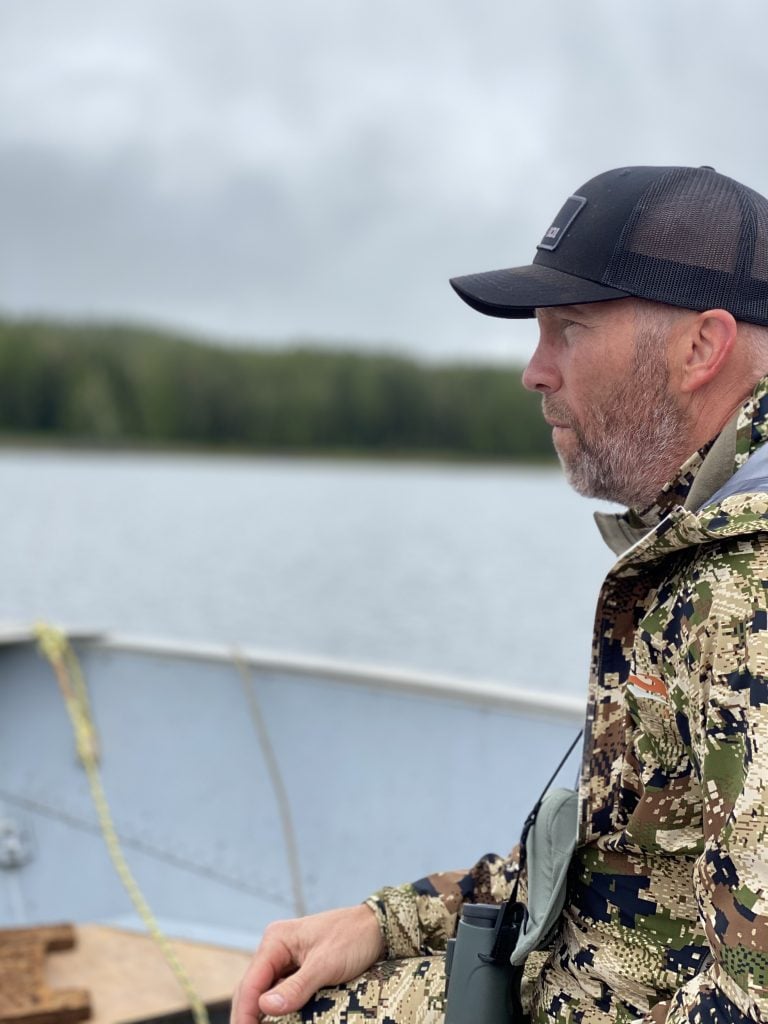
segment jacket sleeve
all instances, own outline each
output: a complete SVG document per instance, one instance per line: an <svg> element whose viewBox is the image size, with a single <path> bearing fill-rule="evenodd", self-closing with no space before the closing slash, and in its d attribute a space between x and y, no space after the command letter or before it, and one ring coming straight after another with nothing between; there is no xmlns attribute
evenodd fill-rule
<svg viewBox="0 0 768 1024"><path fill-rule="evenodd" d="M493 854L484 855L470 870L434 873L413 883L380 889L365 902L377 916L387 948L387 958L391 959L433 954L444 950L448 939L455 934L458 917L463 903L500 903L510 896L517 875L518 851L517 846L506 858ZM518 898L524 899L522 878Z"/></svg>
<svg viewBox="0 0 768 1024"><path fill-rule="evenodd" d="M704 849L695 864L694 885L700 918L713 956L710 965L644 1018L650 1024L688 1024L721 1021L731 1024L768 1020L768 765L768 618L765 579L754 579L749 593L731 593L728 612L710 633L711 670L705 678L691 678L690 685L701 688L699 705L701 716L699 723L691 722L693 749L702 776Z"/></svg>

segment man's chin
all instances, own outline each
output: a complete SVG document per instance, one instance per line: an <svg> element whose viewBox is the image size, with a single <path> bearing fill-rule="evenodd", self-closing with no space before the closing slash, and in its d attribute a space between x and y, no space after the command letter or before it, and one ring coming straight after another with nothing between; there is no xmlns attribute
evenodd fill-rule
<svg viewBox="0 0 768 1024"><path fill-rule="evenodd" d="M581 451L577 455L572 452L568 453L556 449L560 463L567 481L571 488L584 497L605 500L622 504L620 500L613 496L612 489L603 478L603 474L594 471L595 467L589 465L589 459Z"/></svg>
<svg viewBox="0 0 768 1024"><path fill-rule="evenodd" d="M566 479L571 488L583 497L593 498L599 496L595 492L594 482L588 479L576 468L569 466L561 457L560 461L563 468Z"/></svg>
<svg viewBox="0 0 768 1024"><path fill-rule="evenodd" d="M563 425L552 425L552 439L554 445L559 454L560 446L573 445L574 432L571 427Z"/></svg>
<svg viewBox="0 0 768 1024"><path fill-rule="evenodd" d="M560 461L567 481L573 490L583 497L602 500L622 506L628 507L639 503L618 494L616 484L605 479L603 475L587 472L583 464L566 463L561 457Z"/></svg>
<svg viewBox="0 0 768 1024"><path fill-rule="evenodd" d="M555 451L566 473L570 473L570 467L577 469L582 453L575 432L571 427L563 426L553 426L552 431L552 440Z"/></svg>
<svg viewBox="0 0 768 1024"><path fill-rule="evenodd" d="M569 485L578 493L586 497L593 497L592 488L594 484L590 455L585 450L573 428L565 426L555 426L552 430L552 439L555 450Z"/></svg>

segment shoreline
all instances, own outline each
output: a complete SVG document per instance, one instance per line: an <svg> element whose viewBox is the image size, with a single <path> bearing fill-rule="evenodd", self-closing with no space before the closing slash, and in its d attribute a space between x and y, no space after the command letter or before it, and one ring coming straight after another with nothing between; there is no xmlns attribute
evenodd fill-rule
<svg viewBox="0 0 768 1024"><path fill-rule="evenodd" d="M0 434L0 452L17 451L118 455L148 455L189 457L208 456L243 458L361 462L502 466L526 468L557 468L558 462L554 454L550 458L539 456L479 455L458 451L358 448L276 448L230 445L181 444L132 440L106 442L50 435Z"/></svg>

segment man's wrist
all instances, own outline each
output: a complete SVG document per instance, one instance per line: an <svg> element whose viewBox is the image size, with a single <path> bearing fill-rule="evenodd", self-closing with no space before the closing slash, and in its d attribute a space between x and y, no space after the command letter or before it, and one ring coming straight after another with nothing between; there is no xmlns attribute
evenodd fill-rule
<svg viewBox="0 0 768 1024"><path fill-rule="evenodd" d="M386 913L382 904L375 896L371 896L360 905L366 908L372 915L380 936L380 949L377 957L377 961L387 959L389 954L386 938Z"/></svg>

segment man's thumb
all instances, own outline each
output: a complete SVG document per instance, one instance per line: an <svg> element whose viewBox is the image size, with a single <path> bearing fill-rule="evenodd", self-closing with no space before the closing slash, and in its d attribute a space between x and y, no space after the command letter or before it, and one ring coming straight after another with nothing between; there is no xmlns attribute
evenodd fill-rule
<svg viewBox="0 0 768 1024"><path fill-rule="evenodd" d="M319 981L315 977L313 972L304 966L262 996L259 1002L260 1009L269 1014L277 1016L293 1012L301 1008L311 997L319 986Z"/></svg>

